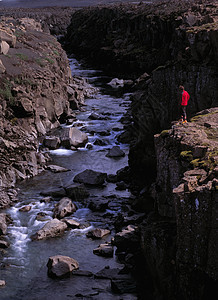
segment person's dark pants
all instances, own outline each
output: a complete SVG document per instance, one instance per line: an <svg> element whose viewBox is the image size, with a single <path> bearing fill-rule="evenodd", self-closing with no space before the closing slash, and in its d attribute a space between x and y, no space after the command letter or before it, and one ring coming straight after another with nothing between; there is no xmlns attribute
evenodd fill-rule
<svg viewBox="0 0 218 300"><path fill-rule="evenodd" d="M187 106L181 106L181 119L183 120L187 120L186 107Z"/></svg>

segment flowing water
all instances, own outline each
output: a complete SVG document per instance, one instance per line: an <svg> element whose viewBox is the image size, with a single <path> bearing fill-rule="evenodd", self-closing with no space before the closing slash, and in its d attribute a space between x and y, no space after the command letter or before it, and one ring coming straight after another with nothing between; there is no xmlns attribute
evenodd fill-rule
<svg viewBox="0 0 218 300"><path fill-rule="evenodd" d="M118 143L116 137L122 130L121 118L129 105L129 94L118 93L106 84L111 79L104 76L99 72L83 68L75 59L71 57L70 62L73 75L85 76L93 85L98 86L99 91L94 98L86 100L85 110L77 114L77 121L73 124L88 134L93 149L81 148L76 151L61 149L55 150L50 153L52 159L51 163L70 169L70 172L54 173L47 171L33 178L22 182L18 184L19 192L19 203L5 211L14 221L8 228L8 234L11 245L7 251L1 264L0 279L6 280L6 286L0 290L0 299L70 299L77 299L80 294L87 295L79 299L137 299L132 294L126 294L121 296L112 294L110 287L110 281L105 279L97 280L92 277L76 276L64 279L52 279L47 276L47 263L49 257L58 254L72 257L79 262L80 269L95 273L107 266L111 268L122 268L121 264L115 258L104 258L93 254L93 249L106 240L110 241L111 235L100 241L86 238L86 232L94 227L111 228L113 233L113 226L107 219L106 215L110 215L113 219L121 210L131 195L128 190L122 191L117 190L115 184L107 183L103 188L89 188L90 197L94 199L111 199L105 214L92 212L84 203L76 203L78 209L71 217L80 222L88 222L87 228L68 231L61 237L48 239L43 241L33 241L29 238L46 223L52 216L52 211L56 202L45 203L41 201L43 197L40 193L44 191L73 183L74 176L86 169L90 169L113 174L128 164L128 145ZM118 144L125 153L125 156L117 159L106 157L109 148ZM102 120L90 120L89 116L93 111L106 117ZM22 212L18 209L26 205L31 205L32 209L28 212ZM97 146L92 143L98 138L105 142L105 146ZM37 214L42 212L46 214L45 219L41 221L36 220Z"/></svg>

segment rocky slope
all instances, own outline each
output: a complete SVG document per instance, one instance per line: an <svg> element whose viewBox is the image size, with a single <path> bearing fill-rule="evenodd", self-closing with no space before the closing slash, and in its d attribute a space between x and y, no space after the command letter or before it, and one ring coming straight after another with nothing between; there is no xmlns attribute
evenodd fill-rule
<svg viewBox="0 0 218 300"><path fill-rule="evenodd" d="M0 207L6 206L12 201L16 199L16 194L14 190L8 190L15 185L16 179L24 179L37 174L43 170L43 166L48 158L48 157L39 151L39 138L42 137L51 130L59 126L62 121L67 117L76 117L73 113L72 109L78 109L86 96L89 88L84 80L72 77L66 53L62 50L61 46L54 37L49 34L42 31L41 24L32 19L24 18L20 19L16 19L9 17L1 17L0 34L0 136L0 161L1 165L0 172L0 187L1 191L0 202Z"/></svg>
<svg viewBox="0 0 218 300"><path fill-rule="evenodd" d="M65 34L67 27L70 23L71 17L72 12L76 10L75 8L71 7L52 7L30 8L8 8L0 7L0 15L4 15L6 17L13 17L14 19L18 19L27 18L34 19L35 21L40 23L42 28L44 32L50 33L54 35L59 36Z"/></svg>

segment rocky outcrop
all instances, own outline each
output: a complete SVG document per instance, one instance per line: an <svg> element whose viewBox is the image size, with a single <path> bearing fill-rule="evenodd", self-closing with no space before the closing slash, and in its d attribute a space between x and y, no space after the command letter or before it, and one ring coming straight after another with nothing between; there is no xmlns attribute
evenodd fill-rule
<svg viewBox="0 0 218 300"><path fill-rule="evenodd" d="M217 253L215 244L218 237L215 222L216 224L217 213L215 208L218 194L217 189L217 176L218 150L217 134L218 108L213 108L201 112L190 120L192 121L184 124L178 123L174 124L170 130L165 130L155 136L155 144L157 159L157 176L156 181L152 188L152 192L159 217L147 219L141 229L142 247L151 273L158 288L165 297L169 299L181 294L181 299L205 299L215 288L218 277L217 268ZM168 278L170 288L166 289L165 279Z"/></svg>
<svg viewBox="0 0 218 300"><path fill-rule="evenodd" d="M0 109L0 186L2 191L0 198L0 208L7 206L15 199L14 194L7 190L14 186L17 180L31 177L40 173L48 159L48 155L39 151L39 142L42 137L65 121L67 117L73 114L73 109L79 109L85 98L95 91L84 81L84 79L72 77L71 72L66 54L62 49L56 38L42 31L42 25L35 20L26 18L22 19L1 16L0 35L1 50L0 59L0 98L1 100ZM79 137L75 142L77 146L82 144ZM10 47L6 54L6 46ZM54 142L51 147L55 147Z"/></svg>
<svg viewBox="0 0 218 300"><path fill-rule="evenodd" d="M57 7L52 7L30 8L8 8L0 7L0 14L5 16L6 19L10 19L12 17L20 21L18 22L24 27L30 30L42 30L45 32L50 33L57 36L63 35L66 31L67 27L70 23L71 17L72 12L76 9L72 7Z"/></svg>

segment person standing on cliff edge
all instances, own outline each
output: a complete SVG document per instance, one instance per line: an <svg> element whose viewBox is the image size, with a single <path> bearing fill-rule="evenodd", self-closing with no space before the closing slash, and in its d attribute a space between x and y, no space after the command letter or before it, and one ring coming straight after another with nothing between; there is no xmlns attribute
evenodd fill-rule
<svg viewBox="0 0 218 300"><path fill-rule="evenodd" d="M180 102L181 110L181 117L180 121L183 123L187 123L187 118L186 109L190 96L186 90L185 92L184 86L180 85L179 88L179 89L181 92Z"/></svg>

